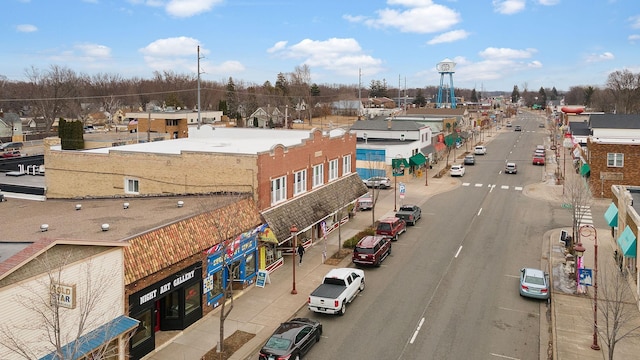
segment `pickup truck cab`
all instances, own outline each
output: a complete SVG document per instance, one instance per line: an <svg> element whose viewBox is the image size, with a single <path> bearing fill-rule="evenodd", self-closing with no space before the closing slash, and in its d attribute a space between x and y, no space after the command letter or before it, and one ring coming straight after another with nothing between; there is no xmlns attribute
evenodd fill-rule
<svg viewBox="0 0 640 360"><path fill-rule="evenodd" d="M406 224L405 220L395 217L390 217L379 220L376 229L376 235L381 235L391 239L393 241L397 241L400 234L406 232Z"/></svg>
<svg viewBox="0 0 640 360"><path fill-rule="evenodd" d="M335 314L343 315L346 310L346 304L352 302L360 292L364 290L365 286L365 275L363 270L350 268L337 268L329 271L325 276L321 285L316 288L310 295L308 299L308 309L318 313Z"/></svg>
<svg viewBox="0 0 640 360"><path fill-rule="evenodd" d="M415 225L416 221L421 218L421 209L419 206L411 204L405 204L400 207L394 216L405 221L409 225Z"/></svg>

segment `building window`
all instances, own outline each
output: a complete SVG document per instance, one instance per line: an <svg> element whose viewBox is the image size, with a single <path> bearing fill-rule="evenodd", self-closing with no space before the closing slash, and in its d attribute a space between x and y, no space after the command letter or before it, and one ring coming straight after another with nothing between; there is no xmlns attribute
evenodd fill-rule
<svg viewBox="0 0 640 360"><path fill-rule="evenodd" d="M140 314L132 316L140 322L138 327L131 339L132 348L141 344L147 340L151 338L153 328L152 315L151 310L149 309Z"/></svg>
<svg viewBox="0 0 640 360"><path fill-rule="evenodd" d="M271 205L276 204L286 200L286 177L282 177L271 180Z"/></svg>
<svg viewBox="0 0 640 360"><path fill-rule="evenodd" d="M328 177L329 181L332 181L337 179L338 177L338 159L334 159L334 160L329 161L329 172Z"/></svg>
<svg viewBox="0 0 640 360"><path fill-rule="evenodd" d="M256 263L255 254L256 253L252 252L248 254L247 254L245 258L245 278L248 278L254 275L256 271Z"/></svg>
<svg viewBox="0 0 640 360"><path fill-rule="evenodd" d="M323 185L324 181L324 175L323 164L321 164L313 166L313 186L314 188L318 186Z"/></svg>
<svg viewBox="0 0 640 360"><path fill-rule="evenodd" d="M166 119L166 126L178 126L179 122L179 120L175 119Z"/></svg>
<svg viewBox="0 0 640 360"><path fill-rule="evenodd" d="M139 194L139 180L137 179L125 179L125 193L134 194Z"/></svg>
<svg viewBox="0 0 640 360"><path fill-rule="evenodd" d="M623 167L624 165L624 154L622 153L608 153L607 156L607 166L610 167Z"/></svg>
<svg viewBox="0 0 640 360"><path fill-rule="evenodd" d="M343 176L351 173L351 156L350 154L348 155L343 156L342 160L343 170Z"/></svg>
<svg viewBox="0 0 640 360"><path fill-rule="evenodd" d="M190 286L185 289L185 316L195 311L200 309L201 305L201 300L200 285L201 284L197 283Z"/></svg>
<svg viewBox="0 0 640 360"><path fill-rule="evenodd" d="M295 196L306 192L307 190L307 169L294 173L294 184L293 195Z"/></svg>

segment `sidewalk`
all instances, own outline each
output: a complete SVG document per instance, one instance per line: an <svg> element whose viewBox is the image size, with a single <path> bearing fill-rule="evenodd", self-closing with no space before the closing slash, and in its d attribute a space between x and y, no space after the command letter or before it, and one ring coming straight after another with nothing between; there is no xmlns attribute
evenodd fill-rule
<svg viewBox="0 0 640 360"><path fill-rule="evenodd" d="M230 358L235 360L256 359L256 353L279 324L290 319L295 312L306 305L308 295L320 282L323 276L332 268L350 266L350 257L344 258L339 265L334 266L322 264L322 255L325 245L321 240L306 250L303 264L296 267L296 295L291 294L293 283L291 258L286 258L283 266L270 275L271 282L263 288L253 286L241 292L234 292L234 307L225 323L225 337L237 330L257 334ZM593 306L590 295L577 295L561 293L554 286L551 298L550 320L541 316L541 350L540 359L604 359L606 354L606 345L599 339L600 351L591 350L593 327ZM219 307L146 356L145 360L199 360L207 352L215 347L219 338ZM461 182L446 175L441 178L433 178L434 174L445 167L447 161L441 161L428 171L428 186L425 186L425 176L414 178L407 176L400 181L405 182L407 197L405 203L413 202L421 204L433 195L452 190ZM554 274L564 261L559 236L561 229L551 229L544 235L541 259L542 268L555 270L549 271L553 282L561 278L561 273ZM552 166L548 166L542 181L525 187L523 195L561 203L562 185L555 185ZM605 268L615 267L612 254L615 243L608 229L598 229L599 273L603 273ZM340 228L342 241L346 240L371 224L372 217L370 212L360 212ZM640 347L640 338L623 340L616 345L615 358L624 359L637 358ZM389 196L376 204L375 217L379 219L393 214L393 196ZM338 229L327 236L326 250L329 257L338 250ZM584 258L586 268L593 268L593 243L587 240L582 243L587 249ZM465 146L456 151L456 159L464 155ZM546 354L549 340L553 343L551 354ZM488 144L494 137L485 136L483 143ZM551 337L548 333L547 321L551 321ZM600 317L598 325L605 324ZM511 130L503 128L497 133Z"/></svg>

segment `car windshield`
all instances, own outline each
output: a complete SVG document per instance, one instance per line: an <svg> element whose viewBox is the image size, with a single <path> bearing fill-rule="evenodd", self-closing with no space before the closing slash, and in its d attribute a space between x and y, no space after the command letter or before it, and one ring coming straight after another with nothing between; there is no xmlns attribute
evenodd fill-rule
<svg viewBox="0 0 640 360"><path fill-rule="evenodd" d="M374 253L374 249L372 248L370 248L356 247L355 250L356 253L367 254L372 254Z"/></svg>
<svg viewBox="0 0 640 360"><path fill-rule="evenodd" d="M270 349L277 350L288 350L291 343L291 340L286 339L278 337L272 337L266 342L265 347Z"/></svg>
<svg viewBox="0 0 640 360"><path fill-rule="evenodd" d="M544 285L544 279L539 277L531 276L526 276L525 278L525 282L530 284L539 285Z"/></svg>
<svg viewBox="0 0 640 360"><path fill-rule="evenodd" d="M387 231L391 229L391 225L387 223L380 223L377 228L379 230Z"/></svg>

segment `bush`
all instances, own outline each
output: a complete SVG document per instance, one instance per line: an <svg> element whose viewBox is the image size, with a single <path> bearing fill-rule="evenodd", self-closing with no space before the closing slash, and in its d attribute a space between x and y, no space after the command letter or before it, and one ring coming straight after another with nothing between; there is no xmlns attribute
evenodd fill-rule
<svg viewBox="0 0 640 360"><path fill-rule="evenodd" d="M348 248L353 249L359 241L361 239L366 236L373 235L375 235L375 229L370 227L368 228L363 230L358 233L354 236L350 238L343 242L343 248Z"/></svg>

